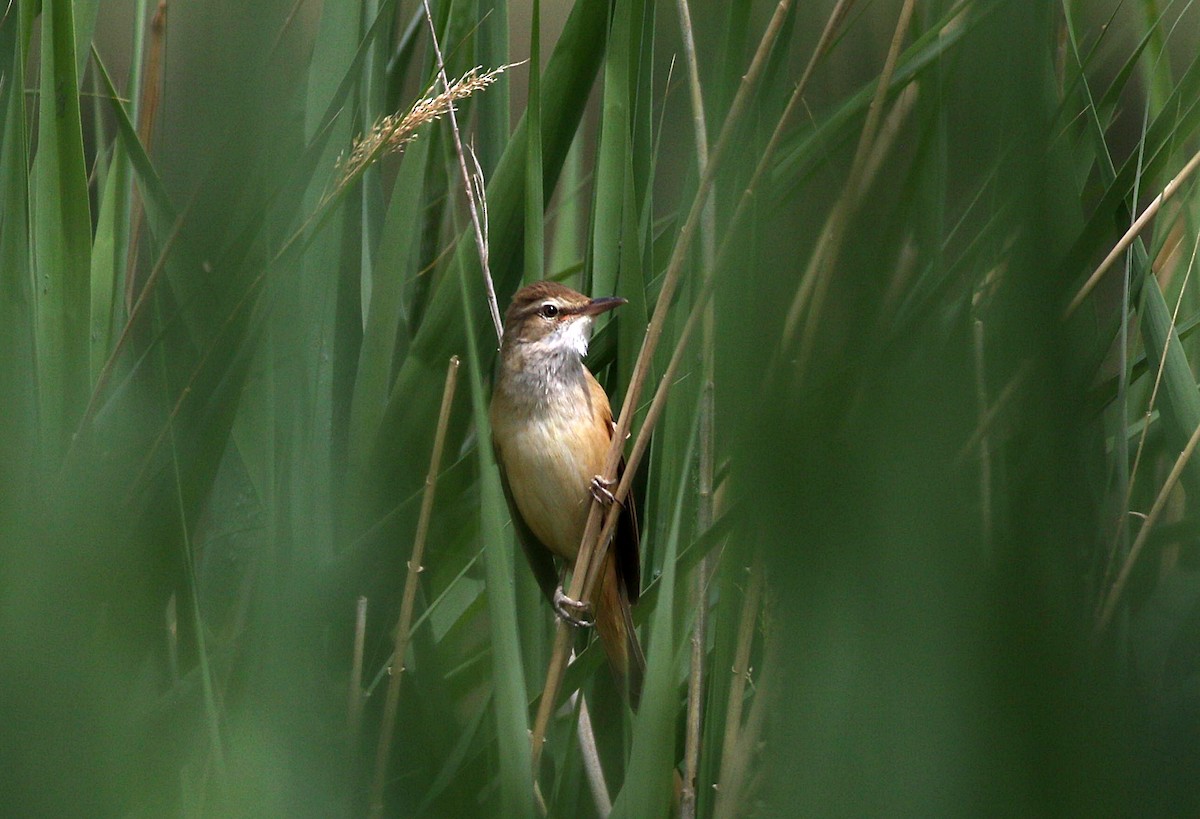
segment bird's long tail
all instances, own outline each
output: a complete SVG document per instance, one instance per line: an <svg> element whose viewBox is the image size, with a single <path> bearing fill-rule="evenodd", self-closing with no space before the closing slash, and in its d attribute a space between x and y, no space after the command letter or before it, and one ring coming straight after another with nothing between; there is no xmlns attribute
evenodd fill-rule
<svg viewBox="0 0 1200 819"><path fill-rule="evenodd" d="M634 628L630 606L624 587L617 576L615 557L610 549L605 559L605 564L598 590L595 623L605 652L617 682L627 697L632 708L636 710L640 702L646 665L645 658Z"/></svg>

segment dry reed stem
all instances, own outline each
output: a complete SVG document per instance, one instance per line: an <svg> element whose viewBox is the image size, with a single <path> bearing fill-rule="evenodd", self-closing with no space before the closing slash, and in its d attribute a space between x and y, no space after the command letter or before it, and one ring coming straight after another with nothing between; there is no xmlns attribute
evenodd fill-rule
<svg viewBox="0 0 1200 819"><path fill-rule="evenodd" d="M412 555L408 563L401 608L394 634L395 645L391 662L392 666L383 714L373 779L371 787L369 815L374 819L382 815L384 785L393 737L405 656L407 649L418 578L423 568L421 564L436 490L436 486L457 378L459 359L453 355L449 360L443 394L414 542Z"/></svg>
<svg viewBox="0 0 1200 819"><path fill-rule="evenodd" d="M673 296L718 167L726 153L734 131L744 112L773 45L784 24L791 0L780 0L749 67L741 82L723 126L713 155L697 190L667 269L651 321L646 331L606 459L603 477L615 476L632 422L632 417L647 376L652 357L662 333ZM560 620L557 626L554 647L538 712L531 735L533 768L536 772L545 732L565 667L571 626ZM603 508L597 500L592 502L574 569L569 597L586 602L585 585L594 552L599 552L596 564L601 566L606 542L597 542ZM628 481L623 481L618 488L617 502L610 507L610 517L615 520L617 508L628 492Z"/></svg>
<svg viewBox="0 0 1200 819"><path fill-rule="evenodd" d="M1070 317L1083 301L1092 291L1104 274L1127 249L1166 202L1172 198L1200 165L1200 152L1197 152L1134 222L1080 289L1064 311L1063 316L1064 320Z"/></svg>

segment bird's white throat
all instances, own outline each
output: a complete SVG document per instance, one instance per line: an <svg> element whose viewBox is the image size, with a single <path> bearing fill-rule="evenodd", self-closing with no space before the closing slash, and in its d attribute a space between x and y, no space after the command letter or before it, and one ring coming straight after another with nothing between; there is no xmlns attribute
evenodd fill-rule
<svg viewBox="0 0 1200 819"><path fill-rule="evenodd" d="M513 400L540 404L560 398L566 401L568 393L584 386L582 359L587 353L592 323L591 317L583 316L561 324L547 335L537 340L522 343L518 352L520 365L509 371L504 385ZM554 395L561 390L561 396Z"/></svg>
<svg viewBox="0 0 1200 819"><path fill-rule="evenodd" d="M587 354L593 319L589 316L582 316L561 324L542 341L553 352L563 352L570 351L581 358Z"/></svg>

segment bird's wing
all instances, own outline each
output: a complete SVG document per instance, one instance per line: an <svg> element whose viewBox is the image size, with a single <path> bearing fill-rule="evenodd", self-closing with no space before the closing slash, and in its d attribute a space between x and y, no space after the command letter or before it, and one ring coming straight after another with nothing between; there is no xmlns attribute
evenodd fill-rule
<svg viewBox="0 0 1200 819"><path fill-rule="evenodd" d="M494 448L495 458L499 470L505 497L516 534L539 586L546 599L553 605L555 592L559 582L554 562L553 554L546 545L537 538L525 521L513 497L502 459L498 450Z"/></svg>
<svg viewBox="0 0 1200 819"><path fill-rule="evenodd" d="M617 573L625 589L630 604L636 604L640 596L640 537L634 493L631 491L625 499L618 519L612 547L616 560ZM619 461L616 478L619 484L627 464L623 455ZM608 425L610 439L615 431L615 423L609 414Z"/></svg>

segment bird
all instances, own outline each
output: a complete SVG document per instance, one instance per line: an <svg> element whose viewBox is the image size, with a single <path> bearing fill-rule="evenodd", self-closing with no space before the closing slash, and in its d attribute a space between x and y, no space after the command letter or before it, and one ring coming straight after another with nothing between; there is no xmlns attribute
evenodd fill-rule
<svg viewBox="0 0 1200 819"><path fill-rule="evenodd" d="M560 617L576 626L594 625L614 676L633 709L639 704L646 661L633 626L631 608L640 595L640 561L637 516L632 494L623 501L612 544L607 552L591 605L592 623L586 619L587 607L563 594L561 570L555 564L574 565L593 497L608 505L616 501L610 489L616 484L601 475L615 429L610 402L603 388L584 364L594 317L628 302L620 297L590 298L558 282L539 281L518 289L507 310L489 412L494 450L514 528L540 588ZM622 457L616 480L625 470Z"/></svg>

